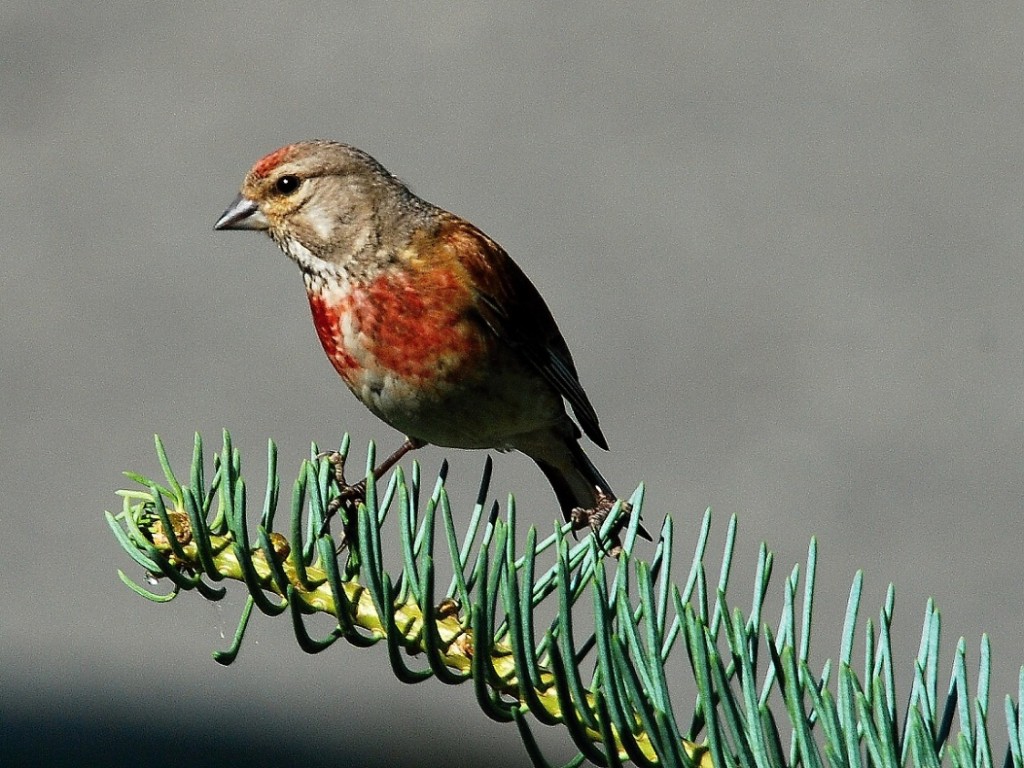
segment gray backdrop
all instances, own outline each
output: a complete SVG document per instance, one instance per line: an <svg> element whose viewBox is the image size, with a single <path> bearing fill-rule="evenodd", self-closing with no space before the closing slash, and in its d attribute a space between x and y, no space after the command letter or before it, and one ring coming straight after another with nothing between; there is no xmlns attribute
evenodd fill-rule
<svg viewBox="0 0 1024 768"><path fill-rule="evenodd" d="M239 600L215 607L191 595L169 606L148 605L119 585L116 568L140 577L107 531L101 512L117 508L121 469L157 472L151 434L164 436L176 461L185 461L196 429L216 446L222 426L231 428L259 488L266 437L280 441L283 475L291 475L313 440L329 445L350 429L359 452L371 438L390 449L400 438L358 406L328 365L313 334L298 272L264 237L211 231L251 163L270 149L301 138L335 138L363 146L427 198L469 218L504 245L542 289L571 347L614 450L593 457L623 494L647 481L649 518L674 515L685 555L705 507L717 514L713 548L719 550L729 514L741 516L734 598L745 604L759 541L776 551L781 575L804 557L811 534L821 541L818 657L835 656L847 590L856 568L867 568L865 610L875 616L889 581L897 585L898 654L906 682L929 595L943 609L946 677L951 646L963 634L975 662L981 633L990 632L995 651L994 720L1023 660L1021 522L1024 379L1021 292L1024 15L1016 3L605 5L562 3L559 11L503 2L468 4L247 4L14 2L0 10L0 166L4 170L0 302L0 494L2 750L35 761L116 764L144 753L135 729L161 722L167 743L145 760L176 760L196 740L215 765L252 740L267 750L243 753L250 764L377 764L387 750L407 764L526 763L516 734L478 714L470 689L401 686L387 673L385 653L339 646L312 658L296 648L286 619L258 621L238 663L224 670L208 657L234 629ZM555 506L540 474L521 456L498 456L494 489L516 492L527 520L547 526ZM483 455L453 451L456 501L468 506ZM317 746L295 755L299 729L320 734ZM447 453L429 448L420 457L430 474ZM555 758L569 755L560 731L550 733Z"/></svg>

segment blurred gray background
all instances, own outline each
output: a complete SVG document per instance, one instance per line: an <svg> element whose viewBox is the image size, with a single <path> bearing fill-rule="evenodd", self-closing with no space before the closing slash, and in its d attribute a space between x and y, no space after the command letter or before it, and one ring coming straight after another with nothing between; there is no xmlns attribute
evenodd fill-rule
<svg viewBox="0 0 1024 768"><path fill-rule="evenodd" d="M972 662L984 631L994 643L994 721L1023 661L1024 331L1023 315L1024 12L1016 3L754 4L388 4L29 3L12 0L0 9L0 166L4 170L0 299L0 677L4 764L307 764L526 764L515 730L484 719L468 690L393 682L384 652L339 645L314 658L298 650L286 619L258 620L237 664L221 669L208 656L233 633L239 600L216 607L191 594L166 607L145 603L118 583L117 567L142 577L109 535L101 512L118 509L122 469L157 472L151 434L160 433L183 468L196 430L216 447L222 426L231 429L258 489L267 437L278 440L286 483L314 440L328 446L351 430L358 454L371 438L390 450L400 439L354 401L321 354L296 268L263 236L211 231L253 161L279 145L314 136L348 141L372 153L426 198L465 216L503 244L542 290L563 330L614 450L594 457L622 494L647 481L649 520L673 514L685 558L705 507L716 513L712 551L719 552L729 514L741 516L733 597L745 606L759 541L777 552L778 580L820 540L817 658L837 655L841 614L855 569L866 568L865 612L875 616L889 581L897 585L897 654L907 681L928 596L944 611L944 681L956 637L966 636ZM554 504L542 477L522 456L498 456L494 491L516 493L527 521L549 526ZM469 507L483 455L427 449L419 457L429 475L450 455L457 506ZM561 732L544 731L553 759L571 755ZM154 723L163 729L163 747L138 732Z"/></svg>

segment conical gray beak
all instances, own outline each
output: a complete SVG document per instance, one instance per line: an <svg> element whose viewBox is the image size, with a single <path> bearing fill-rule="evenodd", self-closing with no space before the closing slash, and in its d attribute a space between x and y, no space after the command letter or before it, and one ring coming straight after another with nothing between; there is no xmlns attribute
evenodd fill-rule
<svg viewBox="0 0 1024 768"><path fill-rule="evenodd" d="M260 210L255 202L239 194L214 225L214 230L264 230L268 228L269 224L266 218Z"/></svg>

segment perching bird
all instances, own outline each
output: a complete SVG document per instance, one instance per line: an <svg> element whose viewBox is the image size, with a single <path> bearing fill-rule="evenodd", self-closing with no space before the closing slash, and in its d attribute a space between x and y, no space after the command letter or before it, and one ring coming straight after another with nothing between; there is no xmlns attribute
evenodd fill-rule
<svg viewBox="0 0 1024 768"><path fill-rule="evenodd" d="M215 229L264 230L302 270L315 327L328 358L354 394L374 414L409 438L394 458L425 443L448 447L522 451L535 461L550 482L566 520L576 511L609 510L614 499L610 486L579 446L581 433L564 408L567 401L584 433L601 448L608 449L597 415L581 385L570 351L541 295L503 248L466 220L424 201L368 154L352 146L330 141L305 141L282 147L259 160L246 175L239 195L215 224Z"/></svg>

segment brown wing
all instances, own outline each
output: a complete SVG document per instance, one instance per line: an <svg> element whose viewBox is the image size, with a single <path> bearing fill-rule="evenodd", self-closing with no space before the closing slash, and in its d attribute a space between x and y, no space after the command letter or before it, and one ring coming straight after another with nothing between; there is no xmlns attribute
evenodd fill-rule
<svg viewBox="0 0 1024 768"><path fill-rule="evenodd" d="M582 429L599 446L607 450L607 442L601 431L597 415L581 384L569 349L541 295L523 272L501 247L474 226L449 213L441 223L441 238L459 253L458 262L465 268L476 295L475 309L492 331L507 344L518 351L569 404Z"/></svg>

